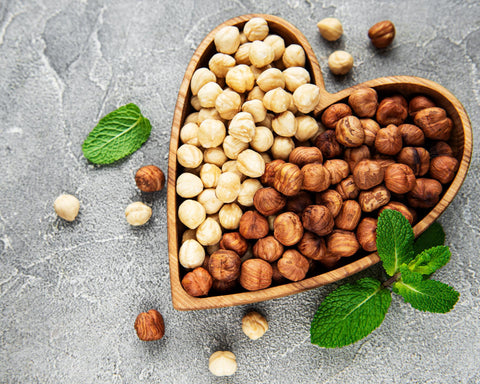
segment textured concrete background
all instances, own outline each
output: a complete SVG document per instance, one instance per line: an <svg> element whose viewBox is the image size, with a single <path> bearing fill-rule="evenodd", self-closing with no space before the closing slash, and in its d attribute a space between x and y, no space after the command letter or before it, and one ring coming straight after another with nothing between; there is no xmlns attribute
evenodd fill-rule
<svg viewBox="0 0 480 384"><path fill-rule="evenodd" d="M241 0L195 1L191 0L139 1L0 0L0 242L0 383L127 383L146 382L183 383L480 383L480 314L479 205L480 43L480 4L477 0L405 1L287 1ZM194 49L211 29L229 17L252 12L272 13L291 21L308 37L323 67L327 90L334 91L379 76L407 74L430 78L452 91L466 107L474 128L475 147L470 172L458 196L441 218L452 253L452 262L436 274L438 279L454 286L462 294L453 312L444 315L420 313L395 296L383 325L365 340L338 350L325 350L309 344L309 325L317 306L334 286L251 306L192 312L176 312L171 305L167 252L166 191L150 197L140 195L133 181L134 172L142 165L154 163L167 170L169 132L178 88ZM83 158L80 145L101 116L128 102L136 102L153 124L150 140L135 154L111 166L93 167ZM156 307L165 317L166 335L160 342L139 342L132 327L137 313ZM392 47L383 52L373 50L365 34L373 23L389 18L397 25L397 36ZM208 371L208 356L217 349L229 349L237 355L238 374L228 379L214 378ZM252 306L266 315L271 328L263 338L253 343L242 334L240 317ZM71 225L56 218L51 204L61 192L73 193L81 200L81 214ZM329 52L342 47L353 54L356 66L348 77L334 78L325 66ZM123 218L126 205L139 199L151 204L154 214L146 228L131 228ZM341 19L346 33L338 43L327 43L320 38L315 23L327 15ZM380 269L374 267L362 275L380 275Z"/></svg>

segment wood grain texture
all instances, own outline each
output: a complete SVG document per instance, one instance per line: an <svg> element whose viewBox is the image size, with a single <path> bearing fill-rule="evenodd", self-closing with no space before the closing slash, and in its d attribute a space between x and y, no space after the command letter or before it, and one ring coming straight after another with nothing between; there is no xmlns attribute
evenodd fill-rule
<svg viewBox="0 0 480 384"><path fill-rule="evenodd" d="M328 93L325 88L322 74L316 57L308 42L301 32L291 24L276 16L259 14L238 16L226 21L210 32L196 50L188 66L178 94L172 126L169 155L167 202L169 260L172 300L174 308L178 310L192 310L222 307L252 303L286 296L331 283L360 272L380 261L377 253L373 253L342 267L301 281L268 288L260 291L198 298L187 295L181 284L178 250L181 239L182 224L177 221L177 200L176 189L177 167L176 152L179 145L179 132L187 115L193 111L189 102L191 95L189 86L192 75L197 68L208 66L208 61L215 51L213 42L215 34L225 26L234 25L240 28L252 17L262 17L267 20L271 32L282 36L287 44L296 43L303 47L307 56L306 68L311 74L312 82L317 84L321 91L321 100L314 114L319 115L324 109L333 103L346 99L352 91L361 87L373 87L381 95L400 93L407 97L417 94L425 94L446 110L454 125L452 136L449 141L460 164L457 174L440 201L421 221L414 226L414 232L417 236L430 226L444 211L456 195L464 180L469 166L472 150L472 131L468 116L461 103L446 89L433 81L411 76L397 76L374 79L333 94Z"/></svg>

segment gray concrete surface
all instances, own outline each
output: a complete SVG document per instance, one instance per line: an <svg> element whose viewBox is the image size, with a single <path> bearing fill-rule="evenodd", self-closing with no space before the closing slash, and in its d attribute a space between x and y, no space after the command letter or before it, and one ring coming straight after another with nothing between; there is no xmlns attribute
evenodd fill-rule
<svg viewBox="0 0 480 384"><path fill-rule="evenodd" d="M480 383L479 151L480 97L480 4L477 0L405 1L302 1L230 0L206 1L182 0L155 1L43 0L4 0L0 2L0 163L0 382L5 383L465 383ZM438 279L454 286L462 295L453 312L443 315L420 313L395 296L383 325L366 339L342 349L326 350L309 344L309 324L318 305L334 285L294 296L247 306L192 312L175 312L171 303L167 254L166 191L143 197L134 186L133 175L140 166L154 162L166 171L170 127L178 89L194 48L211 29L229 17L252 12L272 13L293 22L308 37L323 67L327 90L334 91L379 76L407 74L430 78L452 91L464 104L473 123L475 143L472 164L463 188L441 219L452 251L452 262L436 274ZM83 158L80 145L101 116L128 102L136 102L153 124L152 136L138 152L112 166L94 167ZM139 342L132 327L137 313L156 307L165 317L166 335L160 342ZM377 53L365 36L370 25L383 19L393 19L398 33L392 48ZM215 378L208 371L208 356L217 349L229 349L237 355L238 373L229 379ZM262 339L252 343L243 334L239 325L243 313L253 307L267 316L271 328ZM81 214L71 225L56 218L51 204L61 192L74 193L81 201ZM348 77L334 78L325 67L329 52L342 47L353 54L356 66ZM154 210L152 221L144 228L131 228L124 219L124 208L135 200L146 200ZM326 16L339 17L346 32L338 43L328 43L320 39L315 22ZM373 268L362 275L379 275L380 268Z"/></svg>

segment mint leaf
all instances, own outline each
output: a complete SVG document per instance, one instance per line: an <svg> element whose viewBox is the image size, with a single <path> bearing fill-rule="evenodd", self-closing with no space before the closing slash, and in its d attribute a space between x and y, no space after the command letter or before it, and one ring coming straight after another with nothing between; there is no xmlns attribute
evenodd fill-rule
<svg viewBox="0 0 480 384"><path fill-rule="evenodd" d="M422 252L427 249L437 246L444 245L445 241L445 234L442 227L440 223L434 222L431 226L424 231L416 240L414 246L414 251L416 255Z"/></svg>
<svg viewBox="0 0 480 384"><path fill-rule="evenodd" d="M398 270L403 263L407 263L413 259L414 255L413 247L414 237L413 231L411 226L405 217L399 212L387 209L382 212L379 217L377 227L377 237L376 241L378 254L383 263L383 266L389 276L393 276Z"/></svg>
<svg viewBox="0 0 480 384"><path fill-rule="evenodd" d="M425 250L416 256L408 265L409 270L413 272L419 273L423 275L430 275L438 269L445 265L450 259L451 254L449 248L445 246L438 246Z"/></svg>
<svg viewBox="0 0 480 384"><path fill-rule="evenodd" d="M368 335L381 324L391 303L391 294L389 290L383 288L378 280L371 278L364 278L352 284L345 284L327 296L318 309L311 324L311 342L322 347L331 348L346 346L355 342Z"/></svg>
<svg viewBox="0 0 480 384"><path fill-rule="evenodd" d="M415 308L422 311L427 311L437 313L445 313L450 311L458 301L459 293L449 286L438 281L432 280L423 280L422 274L410 271L406 266L402 266L401 271L401 279L393 284L392 288L394 292L401 295L405 301L411 304Z"/></svg>
<svg viewBox="0 0 480 384"><path fill-rule="evenodd" d="M139 107L134 104L127 104L110 113L101 119L97 125L89 134L82 146L82 150L86 158L93 163L98 164L108 164L118 160L138 150L149 137L151 130L151 125L148 119L142 116Z"/></svg>

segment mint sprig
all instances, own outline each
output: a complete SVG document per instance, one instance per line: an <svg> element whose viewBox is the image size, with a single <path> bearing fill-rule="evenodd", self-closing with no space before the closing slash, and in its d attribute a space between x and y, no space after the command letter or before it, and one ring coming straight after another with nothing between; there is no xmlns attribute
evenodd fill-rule
<svg viewBox="0 0 480 384"><path fill-rule="evenodd" d="M377 251L387 273L391 278L384 282L371 278L364 278L354 283L346 284L338 288L327 296L318 309L311 324L311 342L320 346L330 348L346 346L355 342L368 335L382 323L391 302L391 289L418 310L439 313L446 313L452 309L458 300L459 293L446 284L427 278L450 260L450 250L444 246L445 235L439 223L435 224L414 242L414 237L412 227L400 212L385 209L379 217L377 225Z"/></svg>

